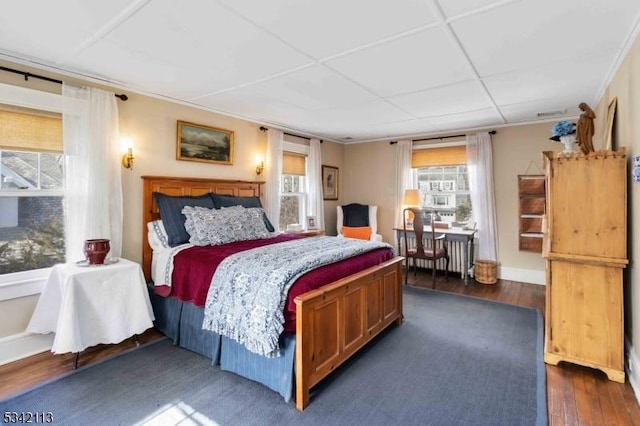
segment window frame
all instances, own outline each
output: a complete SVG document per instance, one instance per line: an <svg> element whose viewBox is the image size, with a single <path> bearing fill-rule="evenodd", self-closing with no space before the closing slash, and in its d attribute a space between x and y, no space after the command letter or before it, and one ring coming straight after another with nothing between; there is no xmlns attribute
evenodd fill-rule
<svg viewBox="0 0 640 426"><path fill-rule="evenodd" d="M298 224L304 225L306 218L306 214L307 208L306 204L307 192L305 191L291 192L280 192L281 202L283 197L294 197L299 199L299 211ZM286 176L302 177L302 186L306 191L307 184L307 175L286 175L284 174L280 176L280 180L281 188L284 184L284 180Z"/></svg>
<svg viewBox="0 0 640 426"><path fill-rule="evenodd" d="M454 218L453 222L457 222L458 207L457 202L460 195L467 196L470 203L470 188L468 188L469 169L467 163L461 163L457 164L434 164L417 167L412 167L414 187L420 191L421 199L423 203L421 207L444 213L448 216L451 212ZM421 175L420 170L440 167L442 175L442 180L420 180L418 175ZM439 149L446 148L453 148L467 144L463 143L453 143L436 144L429 146L420 146L417 150ZM458 189L459 179L459 174L462 173L459 169L460 165L466 167L466 178L467 190L462 190ZM437 205L435 202L435 197L448 197L447 205ZM473 207L472 204L469 216L466 220L473 221ZM454 173L456 176L455 180L450 179L445 175ZM434 199L430 206L426 204L427 199ZM448 171L444 169L448 168L455 167L455 171ZM450 200L453 202L452 206L448 206ZM420 182L423 182L424 188L421 187Z"/></svg>
<svg viewBox="0 0 640 426"><path fill-rule="evenodd" d="M8 84L0 83L0 103L15 106L58 113L63 113L63 102L62 95ZM41 293L43 287L52 267L43 268L0 275L0 301L9 300ZM56 190L14 190L2 191L1 196L24 196L28 194L32 196L39 196L64 195L64 189Z"/></svg>
<svg viewBox="0 0 640 426"><path fill-rule="evenodd" d="M302 187L303 191L294 193L284 193L280 192L280 199L285 196L296 196L300 197L301 208L299 214L300 215L298 223L306 229L307 201L309 191L308 184L308 177L305 173ZM283 153L286 152L290 152L295 154L299 154L305 157L305 161L308 161L308 157L310 153L310 147L307 145L287 141L283 141L282 148ZM283 180L286 175L282 174L279 176L280 182L280 188L284 184ZM279 222L280 217L279 215L278 220Z"/></svg>

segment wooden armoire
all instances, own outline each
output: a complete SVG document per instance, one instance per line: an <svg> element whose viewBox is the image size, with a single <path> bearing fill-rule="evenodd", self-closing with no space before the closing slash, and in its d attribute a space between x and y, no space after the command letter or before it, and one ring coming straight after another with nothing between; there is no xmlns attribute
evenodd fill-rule
<svg viewBox="0 0 640 426"><path fill-rule="evenodd" d="M543 152L546 181L546 223L543 227L543 256L546 260L546 277L545 362L556 366L561 360L605 371L610 380L624 382L623 270L627 264L626 185L627 181L625 148L615 151L599 151L590 155Z"/></svg>

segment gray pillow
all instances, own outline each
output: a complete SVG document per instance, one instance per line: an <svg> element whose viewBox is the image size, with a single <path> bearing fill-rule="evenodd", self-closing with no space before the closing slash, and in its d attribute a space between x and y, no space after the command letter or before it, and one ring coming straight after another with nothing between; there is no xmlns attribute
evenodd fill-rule
<svg viewBox="0 0 640 426"><path fill-rule="evenodd" d="M209 194L204 194L200 196L174 196L163 194L155 191L153 195L156 201L168 238L168 244L172 247L189 242L190 237L185 228L185 217L182 213L182 209L186 206L197 206L214 209L214 204L212 199Z"/></svg>

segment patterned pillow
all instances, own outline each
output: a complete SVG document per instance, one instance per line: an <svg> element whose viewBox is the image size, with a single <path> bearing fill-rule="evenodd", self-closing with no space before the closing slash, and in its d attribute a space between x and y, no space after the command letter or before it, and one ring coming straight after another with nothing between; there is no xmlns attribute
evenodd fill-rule
<svg viewBox="0 0 640 426"><path fill-rule="evenodd" d="M255 196L248 196L242 197L238 196L222 195L211 193L209 194L213 200L215 208L238 206L242 206L246 208L261 208L262 206L259 197ZM266 213L263 213L263 219L266 227L269 232L274 232L275 229L267 217Z"/></svg>
<svg viewBox="0 0 640 426"><path fill-rule="evenodd" d="M231 242L267 238L273 236L267 229L263 220L264 212L262 208L245 208L241 206L228 207L219 209L211 209L187 206L183 208L182 213L186 216L185 227L190 236L189 242L194 245L200 246L225 244Z"/></svg>

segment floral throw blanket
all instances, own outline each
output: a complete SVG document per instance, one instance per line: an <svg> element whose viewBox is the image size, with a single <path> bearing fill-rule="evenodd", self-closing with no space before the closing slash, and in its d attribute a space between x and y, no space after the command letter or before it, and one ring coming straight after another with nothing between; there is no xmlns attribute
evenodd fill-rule
<svg viewBox="0 0 640 426"><path fill-rule="evenodd" d="M289 289L296 279L310 270L379 248L391 248L389 244L385 243L333 237L315 237L295 240L248 250L232 255L220 263L213 277L207 297L202 328L228 337L244 345L249 351L269 357L277 356L279 337L283 330L284 318L283 311Z"/></svg>

